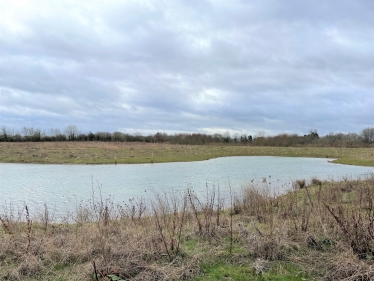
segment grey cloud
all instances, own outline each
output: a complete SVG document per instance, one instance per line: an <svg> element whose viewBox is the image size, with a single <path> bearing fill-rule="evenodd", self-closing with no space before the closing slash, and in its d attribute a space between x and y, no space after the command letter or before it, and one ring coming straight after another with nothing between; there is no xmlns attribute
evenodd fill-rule
<svg viewBox="0 0 374 281"><path fill-rule="evenodd" d="M31 121L40 126L59 127L74 123L87 130L144 130L201 131L210 128L243 131L261 130L272 133L283 131L303 132L316 127L322 134L334 131L359 131L370 123L374 116L370 109L374 104L372 93L374 68L372 14L374 7L371 1L327 1L318 5L311 1L270 1L147 1L111 2L103 6L98 3L82 4L76 9L68 4L60 4L60 9L48 7L49 13L41 17L37 9L27 17L18 19L29 31L13 33L0 21L0 29L5 36L0 38L0 84L2 88L0 116L2 120L19 120L19 126ZM30 112L27 117L16 111Z"/></svg>

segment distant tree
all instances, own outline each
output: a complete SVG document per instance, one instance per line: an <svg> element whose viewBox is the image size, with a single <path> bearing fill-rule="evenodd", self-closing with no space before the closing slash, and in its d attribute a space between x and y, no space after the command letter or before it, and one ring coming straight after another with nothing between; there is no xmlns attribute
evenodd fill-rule
<svg viewBox="0 0 374 281"><path fill-rule="evenodd" d="M67 139L66 135L62 134L58 134L57 136L56 134L56 141L67 141Z"/></svg>
<svg viewBox="0 0 374 281"><path fill-rule="evenodd" d="M61 135L61 133L59 129L55 128L56 129L50 129L50 133L48 134L52 137L55 137L59 135Z"/></svg>
<svg viewBox="0 0 374 281"><path fill-rule="evenodd" d="M95 139L95 134L94 134L90 131L87 136L87 140L90 141L94 141Z"/></svg>
<svg viewBox="0 0 374 281"><path fill-rule="evenodd" d="M303 136L303 142L305 145L308 144L312 143L316 144L318 139L319 139L319 136L316 129L310 130L309 129L309 134Z"/></svg>
<svg viewBox="0 0 374 281"><path fill-rule="evenodd" d="M88 141L88 135L84 133L79 133L76 137L75 135L75 140L80 141Z"/></svg>
<svg viewBox="0 0 374 281"><path fill-rule="evenodd" d="M360 137L358 134L354 133L348 133L346 136L346 138L347 144L352 146L353 145L357 145L359 143Z"/></svg>
<svg viewBox="0 0 374 281"><path fill-rule="evenodd" d="M78 129L77 126L73 125L68 125L65 129L65 134L68 140L70 141L74 141L76 138L79 132L78 133Z"/></svg>
<svg viewBox="0 0 374 281"><path fill-rule="evenodd" d="M213 142L217 142L216 143L222 142L223 138L222 134L214 134L213 137Z"/></svg>
<svg viewBox="0 0 374 281"><path fill-rule="evenodd" d="M319 138L319 136L317 132L317 129L311 129L309 132L309 134L312 138L313 139Z"/></svg>
<svg viewBox="0 0 374 281"><path fill-rule="evenodd" d="M144 138L144 142L151 143L153 139L153 136L151 135L146 136Z"/></svg>
<svg viewBox="0 0 374 281"><path fill-rule="evenodd" d="M248 139L246 135L244 134L240 137L240 141L243 143L247 143L248 141Z"/></svg>
<svg viewBox="0 0 374 281"><path fill-rule="evenodd" d="M374 142L374 129L373 127L369 127L362 130L361 134L362 140L364 143L370 144Z"/></svg>
<svg viewBox="0 0 374 281"><path fill-rule="evenodd" d="M8 141L9 139L6 127L4 126L2 126L1 129L0 141Z"/></svg>
<svg viewBox="0 0 374 281"><path fill-rule="evenodd" d="M233 140L235 143L238 142L239 136L238 132L237 134L236 132L233 136Z"/></svg>
<svg viewBox="0 0 374 281"><path fill-rule="evenodd" d="M31 137L32 139L30 140L35 141L41 141L42 139L41 131L40 129L36 129L32 131L34 132L33 133Z"/></svg>
<svg viewBox="0 0 374 281"><path fill-rule="evenodd" d="M135 137L135 141L138 142L143 142L145 141L145 137L139 132L136 132L134 136ZM167 136L168 135L164 133L160 134L162 135L161 138L165 141Z"/></svg>
<svg viewBox="0 0 374 281"><path fill-rule="evenodd" d="M25 141L31 141L33 138L34 132L34 128L32 127L23 127L22 132L23 130L23 137Z"/></svg>
<svg viewBox="0 0 374 281"><path fill-rule="evenodd" d="M108 132L96 132L95 135L95 140L98 141L110 142L112 139L112 134Z"/></svg>
<svg viewBox="0 0 374 281"><path fill-rule="evenodd" d="M13 137L13 141L18 142L22 142L23 140L22 135L18 133L16 133Z"/></svg>
<svg viewBox="0 0 374 281"><path fill-rule="evenodd" d="M228 131L224 134L223 139L224 143L229 143L231 139L230 134Z"/></svg>
<svg viewBox="0 0 374 281"><path fill-rule="evenodd" d="M260 145L260 146L265 144L265 132L260 132L256 135L254 143L256 145Z"/></svg>
<svg viewBox="0 0 374 281"><path fill-rule="evenodd" d="M248 141L251 142L253 141L253 139L251 135L248 136Z"/></svg>
<svg viewBox="0 0 374 281"><path fill-rule="evenodd" d="M164 138L163 134L162 134L158 132L158 133L155 134L153 138L154 142L164 142Z"/></svg>
<svg viewBox="0 0 374 281"><path fill-rule="evenodd" d="M124 141L124 137L125 138L123 133L117 131L113 133L112 136L112 141L119 142L120 142Z"/></svg>
<svg viewBox="0 0 374 281"><path fill-rule="evenodd" d="M7 140L10 141L15 141L15 135L18 133L16 133L14 128L6 128Z"/></svg>

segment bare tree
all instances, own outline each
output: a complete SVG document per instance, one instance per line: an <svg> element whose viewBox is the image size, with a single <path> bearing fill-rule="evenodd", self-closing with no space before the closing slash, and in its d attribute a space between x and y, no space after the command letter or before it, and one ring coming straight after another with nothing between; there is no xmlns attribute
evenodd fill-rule
<svg viewBox="0 0 374 281"><path fill-rule="evenodd" d="M50 129L50 135L51 137L55 137L61 134L60 130L56 128L52 128L54 129Z"/></svg>
<svg viewBox="0 0 374 281"><path fill-rule="evenodd" d="M1 130L0 140L5 141L7 141L9 138L8 131L7 133L7 129L4 125L3 127L2 125Z"/></svg>
<svg viewBox="0 0 374 281"><path fill-rule="evenodd" d="M32 141L41 141L41 140L44 135L43 136L40 128L36 128L38 129L33 130L33 133L31 137L32 139Z"/></svg>
<svg viewBox="0 0 374 281"><path fill-rule="evenodd" d="M361 135L363 142L367 143L369 144L374 142L374 129L373 127L369 127L367 128L363 130L362 129Z"/></svg>
<svg viewBox="0 0 374 281"><path fill-rule="evenodd" d="M23 127L22 132L23 132L23 136L26 141L31 141L34 135L35 131L33 127Z"/></svg>
<svg viewBox="0 0 374 281"><path fill-rule="evenodd" d="M68 140L72 141L75 140L79 133L78 130L77 126L73 125L68 125L65 129L65 134L68 139Z"/></svg>
<svg viewBox="0 0 374 281"><path fill-rule="evenodd" d="M223 140L225 143L229 143L231 139L231 137L229 131L226 131L226 134L225 132L223 136Z"/></svg>
<svg viewBox="0 0 374 281"><path fill-rule="evenodd" d="M238 133L234 133L232 137L235 143L239 141L239 134Z"/></svg>

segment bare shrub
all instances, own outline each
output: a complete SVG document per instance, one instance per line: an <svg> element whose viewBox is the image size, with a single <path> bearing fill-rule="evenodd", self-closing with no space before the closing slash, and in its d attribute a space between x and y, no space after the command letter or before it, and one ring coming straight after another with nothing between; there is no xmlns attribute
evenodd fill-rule
<svg viewBox="0 0 374 281"><path fill-rule="evenodd" d="M297 180L296 182L298 185L300 189L302 189L306 186L306 182L304 178L303 180Z"/></svg>
<svg viewBox="0 0 374 281"><path fill-rule="evenodd" d="M188 188L186 194L189 205L189 209L194 219L197 226L197 233L201 235L210 234L212 229L213 223L213 217L216 213L216 225L220 225L220 215L223 204L218 191L218 198L217 200L216 190L214 186L210 189L207 185L206 194L204 200L199 199L192 189Z"/></svg>
<svg viewBox="0 0 374 281"><path fill-rule="evenodd" d="M19 229L19 222L22 221L23 212L24 208L19 208L14 204L11 201L9 204L5 204L3 207L3 211L0 215L0 219L2 226L2 227L6 233L11 234L15 234Z"/></svg>
<svg viewBox="0 0 374 281"><path fill-rule="evenodd" d="M248 230L247 234L245 235L244 242L246 249L248 250L252 257L257 258L264 259L269 261L280 260L284 259L288 252L292 243L288 242L287 232L285 228L281 229L278 229L272 233L266 233L261 231L254 225L252 225L252 229Z"/></svg>
<svg viewBox="0 0 374 281"><path fill-rule="evenodd" d="M359 258L363 259L367 257L367 255L373 255L374 251L374 231L373 224L374 218L370 214L366 216L359 211L351 211L341 206L334 208L330 208L329 206L325 205L326 208L333 217L345 236L349 243L353 251Z"/></svg>
<svg viewBox="0 0 374 281"><path fill-rule="evenodd" d="M32 255L25 255L24 258L24 262L23 260L19 266L18 266L16 275L18 275L24 277L39 278L43 275L43 271L44 267L41 260L39 258Z"/></svg>
<svg viewBox="0 0 374 281"><path fill-rule="evenodd" d="M181 239L181 235L185 222L186 218L187 206L187 196L185 195L179 197L175 194L171 195L163 194L165 195L156 195L156 202L152 202L153 213L157 229L159 233L165 248L165 250L170 260L179 252L179 248Z"/></svg>
<svg viewBox="0 0 374 281"><path fill-rule="evenodd" d="M13 232L11 228L11 223L10 219L6 216L0 216L0 220L2 224L3 229L7 232L5 233L11 234L9 235L13 234Z"/></svg>
<svg viewBox="0 0 374 281"><path fill-rule="evenodd" d="M311 185L321 185L322 183L322 181L317 178L313 177L311 180Z"/></svg>
<svg viewBox="0 0 374 281"><path fill-rule="evenodd" d="M121 219L129 218L132 222L139 222L144 215L146 211L147 207L147 205L144 199L142 198L133 198L129 200L129 203L122 204L117 206Z"/></svg>
<svg viewBox="0 0 374 281"><path fill-rule="evenodd" d="M345 281L369 281L374 279L374 271L371 265L361 261L357 261L354 257L346 258L345 259L336 261L332 268L327 272L325 276L325 280L330 281L340 280Z"/></svg>
<svg viewBox="0 0 374 281"><path fill-rule="evenodd" d="M250 185L243 188L239 197L238 195L235 200L237 208L241 208L245 213L252 216L256 216L260 221L267 212L268 207L272 198L268 190L258 188Z"/></svg>

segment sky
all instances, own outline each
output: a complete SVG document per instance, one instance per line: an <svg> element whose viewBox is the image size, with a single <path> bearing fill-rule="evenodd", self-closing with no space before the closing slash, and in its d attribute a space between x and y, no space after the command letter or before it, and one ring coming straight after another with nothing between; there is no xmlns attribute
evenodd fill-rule
<svg viewBox="0 0 374 281"><path fill-rule="evenodd" d="M171 134L182 132L258 134L273 135L284 133L304 134L315 128L321 136L333 132L360 132L364 128L374 126L374 1L370 0L237 0L109 0L105 1L97 0L0 0L0 126L21 130L24 126L47 130L56 128L63 131L66 126L76 125L81 132L98 131L150 134L161 131Z"/></svg>

